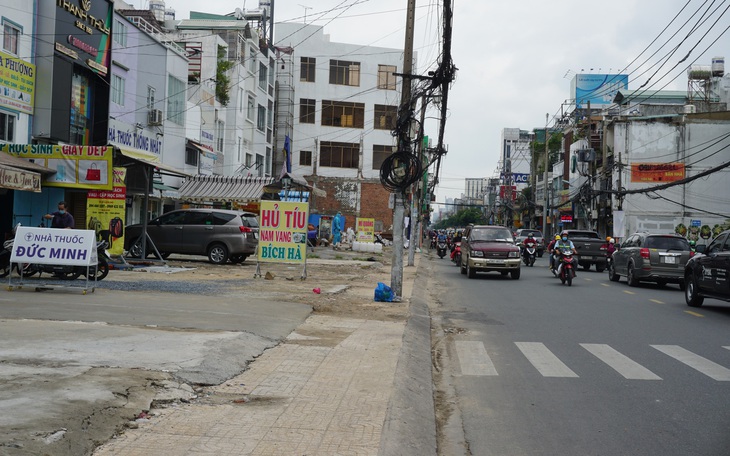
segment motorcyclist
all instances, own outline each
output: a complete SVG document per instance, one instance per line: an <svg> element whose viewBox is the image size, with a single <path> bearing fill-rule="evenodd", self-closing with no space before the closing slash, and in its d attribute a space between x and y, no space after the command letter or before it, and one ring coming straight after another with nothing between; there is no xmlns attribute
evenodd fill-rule
<svg viewBox="0 0 730 456"><path fill-rule="evenodd" d="M557 233L554 238L549 244L547 248L547 250L549 254L549 268L552 272L555 268L555 262L556 258L554 254L553 253L556 242L560 240L561 236Z"/></svg>
<svg viewBox="0 0 730 456"><path fill-rule="evenodd" d="M575 272L578 266L577 251L573 243L568 238L568 232L562 232L559 240L557 240L554 246L555 253L560 261L562 254L563 249L570 249L574 255L571 262L573 266L573 276L578 276Z"/></svg>
<svg viewBox="0 0 730 456"><path fill-rule="evenodd" d="M692 252L696 252L696 241L694 240L689 240L689 243L690 249Z"/></svg>
<svg viewBox="0 0 730 456"><path fill-rule="evenodd" d="M615 239L609 237L607 248L607 258L611 258L613 254L616 250L615 241Z"/></svg>
<svg viewBox="0 0 730 456"><path fill-rule="evenodd" d="M524 239L523 244L522 253L525 258L528 254L527 253L527 248L531 246L536 246L537 244L536 239L535 241L533 233L529 233L527 237L527 238Z"/></svg>

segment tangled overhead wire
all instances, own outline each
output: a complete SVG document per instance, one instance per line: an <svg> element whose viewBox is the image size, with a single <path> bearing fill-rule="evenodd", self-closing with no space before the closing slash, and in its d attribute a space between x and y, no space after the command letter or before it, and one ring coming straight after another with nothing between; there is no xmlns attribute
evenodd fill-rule
<svg viewBox="0 0 730 456"><path fill-rule="evenodd" d="M398 151L392 154L385 159L380 169L380 179L383 186L388 190L392 192L399 191L404 192L410 186L421 178L422 174L422 168L421 161L414 153Z"/></svg>

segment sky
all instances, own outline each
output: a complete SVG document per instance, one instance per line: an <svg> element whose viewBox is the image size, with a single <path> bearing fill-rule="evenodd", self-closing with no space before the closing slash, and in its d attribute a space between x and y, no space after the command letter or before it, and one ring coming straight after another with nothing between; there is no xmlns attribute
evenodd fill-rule
<svg viewBox="0 0 730 456"><path fill-rule="evenodd" d="M445 140L448 151L442 163L436 202L444 202L446 197L457 198L464 193L464 178L494 177L499 164L501 134L502 128L518 128L529 131L546 126L546 114L551 122L570 97L570 83L575 74L629 74L629 90L643 88L654 90L687 90L686 67L691 64L710 65L714 56L730 57L730 0L613 0L609 2L587 2L583 0L520 0L514 1L454 0L452 58L458 71L449 93ZM306 22L323 26L331 41L402 49L404 45L407 0L274 0L274 17L277 22ZM415 50L418 60L417 73L424 74L435 66L442 47L442 0L416 0ZM188 18L190 10L226 15L237 8L255 9L259 0L218 0L203 4L196 0L166 0L166 6L175 10L177 20ZM436 111L431 109L426 128L426 135L437 138ZM127 1L137 8L147 8L146 0Z"/></svg>

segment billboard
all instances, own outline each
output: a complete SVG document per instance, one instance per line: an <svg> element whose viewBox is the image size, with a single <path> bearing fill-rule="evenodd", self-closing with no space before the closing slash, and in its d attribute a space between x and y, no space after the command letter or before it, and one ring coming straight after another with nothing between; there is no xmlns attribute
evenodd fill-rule
<svg viewBox="0 0 730 456"><path fill-rule="evenodd" d="M56 24L54 48L57 53L61 54L77 63L102 76L106 76L109 70L111 55L111 29L113 10L113 4L107 0L56 0Z"/></svg>
<svg viewBox="0 0 730 456"><path fill-rule="evenodd" d="M0 107L6 108L33 115L35 84L36 66L17 57L1 52L0 53Z"/></svg>
<svg viewBox="0 0 730 456"><path fill-rule="evenodd" d="M685 165L682 163L631 163L631 182L648 183L653 183L674 182L685 178Z"/></svg>
<svg viewBox="0 0 730 456"><path fill-rule="evenodd" d="M261 201L261 213L259 226L258 261L263 262L298 263L302 264L306 263L308 218L309 204L304 202Z"/></svg>
<svg viewBox="0 0 730 456"><path fill-rule="evenodd" d="M587 108L588 104L590 103L591 108L599 108L611 105L613 104L613 100L619 90L624 90L628 89L628 75L614 74L576 74L571 83L571 90L570 97L575 99L577 109Z"/></svg>

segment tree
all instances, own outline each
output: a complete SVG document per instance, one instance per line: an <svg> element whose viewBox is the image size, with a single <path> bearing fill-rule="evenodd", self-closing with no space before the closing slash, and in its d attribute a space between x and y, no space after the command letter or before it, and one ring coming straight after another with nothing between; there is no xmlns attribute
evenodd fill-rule
<svg viewBox="0 0 730 456"><path fill-rule="evenodd" d="M227 48L223 46L219 45L217 55L216 82L215 81L216 87L215 88L216 98L223 106L227 106L230 100L229 90L230 82L230 77L228 76L228 72L233 66L235 64L227 59Z"/></svg>
<svg viewBox="0 0 730 456"><path fill-rule="evenodd" d="M480 209L475 207L464 209L459 211L455 214L438 222L434 227L436 229L442 229L450 227L464 227L470 224L486 224L487 222L486 218Z"/></svg>

